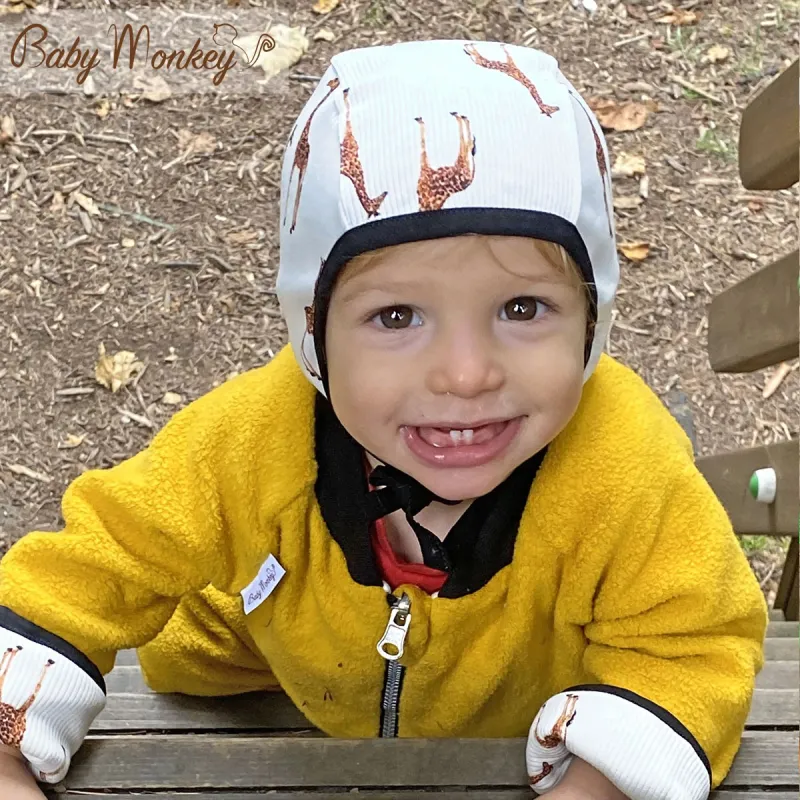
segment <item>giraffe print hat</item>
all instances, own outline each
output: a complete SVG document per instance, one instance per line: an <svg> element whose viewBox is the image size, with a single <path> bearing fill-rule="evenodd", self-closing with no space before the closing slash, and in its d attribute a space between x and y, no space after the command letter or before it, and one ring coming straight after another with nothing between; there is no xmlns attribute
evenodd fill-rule
<svg viewBox="0 0 800 800"><path fill-rule="evenodd" d="M331 292L341 268L356 255L385 246L468 233L527 236L559 243L571 254L591 288L596 312L594 335L587 347L584 381L592 374L606 342L619 273L614 234L610 177L603 133L592 112L559 70L555 58L536 50L493 42L434 40L356 49L336 55L296 121L284 155L281 188L280 265L276 288L293 349L305 374L320 391L327 394L324 334Z"/></svg>

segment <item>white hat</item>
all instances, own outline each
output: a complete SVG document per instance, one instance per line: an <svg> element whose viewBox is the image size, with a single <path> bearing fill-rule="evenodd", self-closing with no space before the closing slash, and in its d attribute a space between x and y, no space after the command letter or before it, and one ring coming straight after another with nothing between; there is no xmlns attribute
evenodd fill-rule
<svg viewBox="0 0 800 800"><path fill-rule="evenodd" d="M610 169L602 129L587 105L559 70L555 58L534 49L493 42L434 40L355 49L336 55L296 121L284 155L281 186L280 257L277 291L293 350L305 374L324 395L327 384L324 333L331 291L342 266L359 254L385 246L467 233L529 236L558 243L570 253L589 284L597 309L596 324L584 371L584 382L591 375L605 346L619 274L614 233Z"/></svg>

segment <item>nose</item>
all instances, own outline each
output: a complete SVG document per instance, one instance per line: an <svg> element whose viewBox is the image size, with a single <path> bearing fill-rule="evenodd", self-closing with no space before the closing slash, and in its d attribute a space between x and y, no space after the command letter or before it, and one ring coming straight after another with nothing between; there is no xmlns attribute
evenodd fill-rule
<svg viewBox="0 0 800 800"><path fill-rule="evenodd" d="M498 390L504 385L505 373L491 338L462 328L442 338L433 345L427 372L427 389L436 394L450 394L469 399Z"/></svg>

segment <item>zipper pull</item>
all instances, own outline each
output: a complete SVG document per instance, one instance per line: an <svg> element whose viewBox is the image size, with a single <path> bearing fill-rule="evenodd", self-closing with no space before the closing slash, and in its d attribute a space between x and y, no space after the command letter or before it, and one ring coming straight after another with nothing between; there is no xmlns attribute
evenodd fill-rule
<svg viewBox="0 0 800 800"><path fill-rule="evenodd" d="M402 657L404 650L404 645L411 619L410 608L411 601L409 596L404 592L401 598L391 610L389 621L383 636L377 646L378 653L387 661L397 661Z"/></svg>

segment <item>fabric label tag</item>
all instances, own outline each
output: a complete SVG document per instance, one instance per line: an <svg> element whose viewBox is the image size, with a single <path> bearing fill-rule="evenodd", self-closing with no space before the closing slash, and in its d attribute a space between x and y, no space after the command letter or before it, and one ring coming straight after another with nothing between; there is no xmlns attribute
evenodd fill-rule
<svg viewBox="0 0 800 800"><path fill-rule="evenodd" d="M244 614L249 614L256 608L269 596L285 574L285 571L271 553L261 567L257 576L241 593L244 603Z"/></svg>

